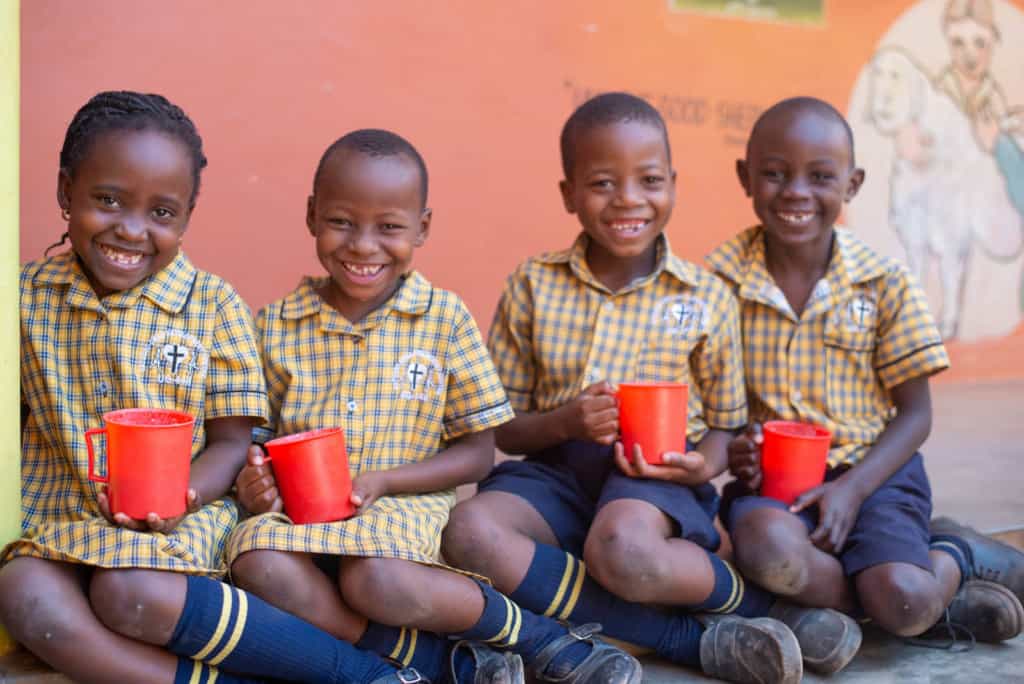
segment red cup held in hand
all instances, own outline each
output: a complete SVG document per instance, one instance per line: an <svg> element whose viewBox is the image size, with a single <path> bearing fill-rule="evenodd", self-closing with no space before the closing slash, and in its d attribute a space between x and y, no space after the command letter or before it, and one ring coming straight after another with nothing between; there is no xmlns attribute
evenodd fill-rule
<svg viewBox="0 0 1024 684"><path fill-rule="evenodd" d="M162 409L133 408L109 412L102 416L106 427L89 429L85 434L88 456L90 481L107 483L110 510L112 514L123 513L134 519L145 519L150 512L166 519L185 514L191 460L194 417L184 412ZM106 476L96 474L92 436L105 433L107 439Z"/></svg>
<svg viewBox="0 0 1024 684"><path fill-rule="evenodd" d="M658 382L623 383L618 386L617 396L619 408L620 434L627 459L633 460L633 445L639 443L645 460L652 464L662 464L664 452L685 453L688 413L688 386L684 383Z"/></svg>
<svg viewBox="0 0 1024 684"><path fill-rule="evenodd" d="M352 488L342 428L326 428L285 436L269 441L265 444L268 454L265 460L271 463L286 513L295 524L330 522L352 517L356 510L350 499Z"/></svg>
<svg viewBox="0 0 1024 684"><path fill-rule="evenodd" d="M801 494L823 483L831 439L829 430L810 424L788 421L770 421L763 424L763 441L761 449L762 486L761 495L779 500L789 505Z"/></svg>

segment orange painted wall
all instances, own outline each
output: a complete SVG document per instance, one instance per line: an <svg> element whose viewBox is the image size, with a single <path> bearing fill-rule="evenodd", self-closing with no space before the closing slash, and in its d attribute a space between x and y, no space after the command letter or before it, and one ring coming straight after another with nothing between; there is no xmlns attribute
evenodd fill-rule
<svg viewBox="0 0 1024 684"><path fill-rule="evenodd" d="M913 3L908 1L827 0L824 26L795 26L672 13L664 0L633 3L574 0L485 3L462 0L439 3L401 1L366 3L307 0L296 3L180 0L165 2L37 0L22 3L22 260L34 258L63 231L54 195L58 153L67 124L76 108L98 90L124 88L161 92L186 109L198 124L211 162L184 247L196 263L229 279L255 309L291 290L301 274L320 270L302 220L313 169L324 146L351 129L370 126L395 129L417 145L430 167L433 233L415 262L434 282L461 294L485 330L506 273L530 253L567 246L578 228L560 207L557 137L566 115L590 92L622 88L648 96L667 116L679 179L678 203L668 231L676 250L694 261L754 218L733 176L733 164L757 110L784 96L813 93L846 109L853 84L887 27ZM1024 335L1019 333L982 345L954 345L957 377L1024 376Z"/></svg>

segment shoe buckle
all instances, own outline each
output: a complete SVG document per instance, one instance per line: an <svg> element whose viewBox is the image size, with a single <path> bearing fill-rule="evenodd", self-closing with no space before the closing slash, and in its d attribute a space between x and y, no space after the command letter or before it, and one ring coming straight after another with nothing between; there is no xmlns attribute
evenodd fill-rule
<svg viewBox="0 0 1024 684"><path fill-rule="evenodd" d="M585 641L591 639L602 631L602 625L598 623L586 623L586 624L574 626L569 629L569 635L580 641Z"/></svg>
<svg viewBox="0 0 1024 684"><path fill-rule="evenodd" d="M412 684L427 683L427 680L416 670L412 668L405 668L397 671L395 674L398 680L402 684Z"/></svg>

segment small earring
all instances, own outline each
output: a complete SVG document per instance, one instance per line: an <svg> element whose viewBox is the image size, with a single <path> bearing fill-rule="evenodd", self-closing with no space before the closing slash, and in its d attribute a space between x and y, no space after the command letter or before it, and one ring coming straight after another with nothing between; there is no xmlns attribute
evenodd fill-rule
<svg viewBox="0 0 1024 684"><path fill-rule="evenodd" d="M71 216L70 210L66 208L62 208L61 213L62 219L66 222L70 220Z"/></svg>

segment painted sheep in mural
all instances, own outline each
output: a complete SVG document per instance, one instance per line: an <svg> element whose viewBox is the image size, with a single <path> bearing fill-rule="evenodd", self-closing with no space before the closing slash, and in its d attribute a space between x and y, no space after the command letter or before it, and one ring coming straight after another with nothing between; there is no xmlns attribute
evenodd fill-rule
<svg viewBox="0 0 1024 684"><path fill-rule="evenodd" d="M933 262L937 262L941 296L939 327L945 339L956 336L964 299L964 285L973 257L979 253L998 262L1013 262L1024 248L1024 228L1006 193L1005 184L991 156L978 146L969 119L947 95L935 89L931 80L909 55L897 48L886 48L876 53L869 68L868 118L881 134L893 140L894 150L890 182L889 221L904 247L909 267L923 283Z"/></svg>

